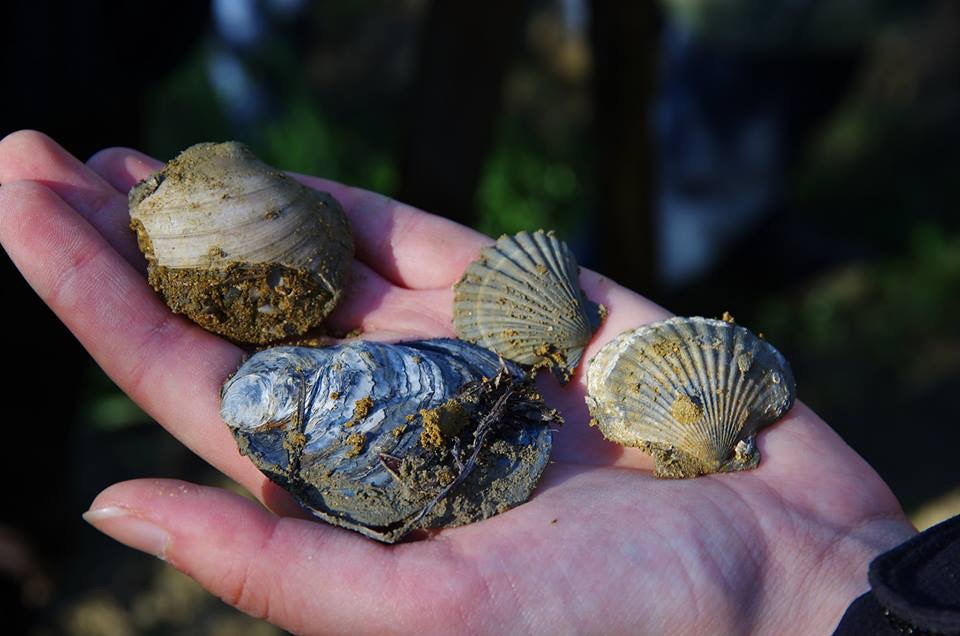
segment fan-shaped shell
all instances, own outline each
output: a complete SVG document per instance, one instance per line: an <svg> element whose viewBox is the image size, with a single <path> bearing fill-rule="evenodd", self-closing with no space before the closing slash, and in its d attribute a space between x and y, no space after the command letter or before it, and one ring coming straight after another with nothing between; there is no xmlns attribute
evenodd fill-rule
<svg viewBox="0 0 960 636"><path fill-rule="evenodd" d="M278 347L255 354L224 384L220 413L232 430L241 449L270 479L287 489L319 519L392 543L414 528L451 526L483 519L527 500L548 460L552 437L547 425L559 418L519 378L519 369L511 365L512 375L498 374L502 365L494 353L461 341L441 339L395 344L356 341L329 348ZM493 405L506 394L506 410L501 413ZM465 465L466 470L459 486L455 483Z"/></svg>
<svg viewBox="0 0 960 636"><path fill-rule="evenodd" d="M579 363L584 349L605 315L605 309L586 298L579 286L579 268L571 250L551 233L541 231L531 233L521 232L513 236L502 236L494 245L484 249L477 260L469 265L460 281L455 286L454 327L458 337L491 349L506 358L523 365L549 366L561 382L567 382Z"/></svg>
<svg viewBox="0 0 960 636"><path fill-rule="evenodd" d="M606 438L625 446L639 447L654 455L657 477L692 477L701 474L739 470L755 467L760 459L754 440L755 432L780 418L794 403L796 392L794 377L787 361L774 347L742 327L722 320L677 317L628 331L606 344L589 363L587 403L594 421Z"/></svg>
<svg viewBox="0 0 960 636"><path fill-rule="evenodd" d="M348 223L339 203L329 194L310 189L258 160L244 145L235 142L198 144L187 149L158 172L136 185L129 194L131 225L148 262L148 280L175 312L183 313L206 328L239 341L264 343L299 334L320 323L338 302L347 280L354 247Z"/></svg>

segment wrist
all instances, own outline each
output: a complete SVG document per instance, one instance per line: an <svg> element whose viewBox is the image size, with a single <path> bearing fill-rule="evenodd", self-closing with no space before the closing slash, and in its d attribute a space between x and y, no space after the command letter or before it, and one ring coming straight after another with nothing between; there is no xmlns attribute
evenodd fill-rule
<svg viewBox="0 0 960 636"><path fill-rule="evenodd" d="M794 591L792 600L786 599L798 619L797 625L806 625L800 632L829 634L833 632L847 608L857 598L870 590L867 573L870 562L879 555L901 544L917 534L916 529L901 515L884 515L863 521L852 528L842 531L830 541L826 541L814 558L813 566L807 576L803 578L803 589Z"/></svg>

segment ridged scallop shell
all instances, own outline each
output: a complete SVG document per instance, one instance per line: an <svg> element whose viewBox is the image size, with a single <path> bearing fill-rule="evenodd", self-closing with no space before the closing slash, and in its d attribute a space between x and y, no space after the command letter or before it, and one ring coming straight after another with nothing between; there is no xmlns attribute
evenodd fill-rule
<svg viewBox="0 0 960 636"><path fill-rule="evenodd" d="M484 249L477 260L469 265L460 281L455 285L454 328L460 338L491 349L506 358L523 365L548 366L562 383L569 380L580 361L585 347L605 316L605 309L586 298L579 286L579 268L571 250L551 233L541 231L531 233L521 232L513 236L502 236L494 245Z"/></svg>
<svg viewBox="0 0 960 636"><path fill-rule="evenodd" d="M549 458L552 439L548 426L560 420L520 378L516 366L502 367L496 354L461 341L440 339L393 344L356 341L328 348L278 347L256 353L224 384L220 413L232 430L240 448L271 480L286 488L316 517L385 542L394 542L413 529L459 525L489 517L527 500ZM503 413L493 407L502 397Z"/></svg>
<svg viewBox="0 0 960 636"><path fill-rule="evenodd" d="M588 389L587 404L596 425L607 439L625 446L640 447L654 456L658 477L692 477L702 474L741 470L755 467L761 458L755 444L755 432L779 419L793 404L796 394L795 379L787 361L775 348L746 329L726 321L698 317L688 318L679 317L629 330L605 345L591 361L587 374Z"/></svg>
<svg viewBox="0 0 960 636"><path fill-rule="evenodd" d="M185 314L209 330L243 342L264 343L300 334L319 324L338 302L346 284L353 253L352 235L342 208L331 195L311 189L261 162L242 143L200 143L187 149L158 172L136 185L129 194L131 225L148 262L148 280L175 312Z"/></svg>

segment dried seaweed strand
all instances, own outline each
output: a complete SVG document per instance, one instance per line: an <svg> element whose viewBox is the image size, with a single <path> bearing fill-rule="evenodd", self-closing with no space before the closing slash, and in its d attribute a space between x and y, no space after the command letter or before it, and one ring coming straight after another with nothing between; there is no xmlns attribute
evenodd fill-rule
<svg viewBox="0 0 960 636"><path fill-rule="evenodd" d="M290 477L298 483L301 481L299 477L301 466L302 449L306 423L305 410L306 388L306 380L301 369L296 369L299 380L298 399L294 430L286 433L289 470Z"/></svg>
<svg viewBox="0 0 960 636"><path fill-rule="evenodd" d="M417 513L407 523L411 525L418 522L455 488L461 484L467 478L474 468L487 436L503 418L507 410L507 403L519 390L511 386L497 400L486 415L481 420L474 432L474 439L472 451L467 461L461 464L459 458L454 454L455 461L461 465L457 476ZM495 381L499 387L500 373Z"/></svg>

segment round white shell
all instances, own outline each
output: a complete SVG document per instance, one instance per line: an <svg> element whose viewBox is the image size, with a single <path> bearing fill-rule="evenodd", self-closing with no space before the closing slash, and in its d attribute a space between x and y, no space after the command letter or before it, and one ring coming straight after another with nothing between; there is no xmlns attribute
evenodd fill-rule
<svg viewBox="0 0 960 636"><path fill-rule="evenodd" d="M579 363L585 347L602 320L605 310L585 297L579 286L579 269L572 251L553 234L541 230L533 233L521 232L513 236L502 236L495 245L485 248L478 259L469 265L463 277L455 286L454 328L460 338L486 347L519 364L551 367L558 379L567 382Z"/></svg>
<svg viewBox="0 0 960 636"><path fill-rule="evenodd" d="M203 327L241 342L265 343L301 334L319 325L338 303L346 285L353 253L352 235L343 210L331 195L311 189L259 160L244 146L236 142L198 144L187 149L153 175L137 184L129 194L131 223L148 263L148 280L175 312L185 314Z"/></svg>
<svg viewBox="0 0 960 636"><path fill-rule="evenodd" d="M131 209L131 219L142 224L150 238L153 257L157 265L174 269L223 266L235 260L250 264L277 263L295 269L306 269L321 277L326 276L324 258L330 248L318 249L316 238L317 233L351 257L353 249L350 231L341 213L325 213L330 195L306 187L285 174L262 163L244 146L235 141L220 144L204 143L193 146L182 153L177 160L200 158L192 167L198 172L189 180L175 180L156 175L138 186L145 196L131 196L137 202Z"/></svg>
<svg viewBox="0 0 960 636"><path fill-rule="evenodd" d="M586 400L595 423L607 439L625 446L639 447L655 455L657 477L690 477L705 473L735 471L755 467L760 459L753 437L759 429L777 420L793 405L796 393L794 377L786 359L773 347L744 328L722 320L676 317L623 333L603 347L591 361L587 374L588 394Z"/></svg>

